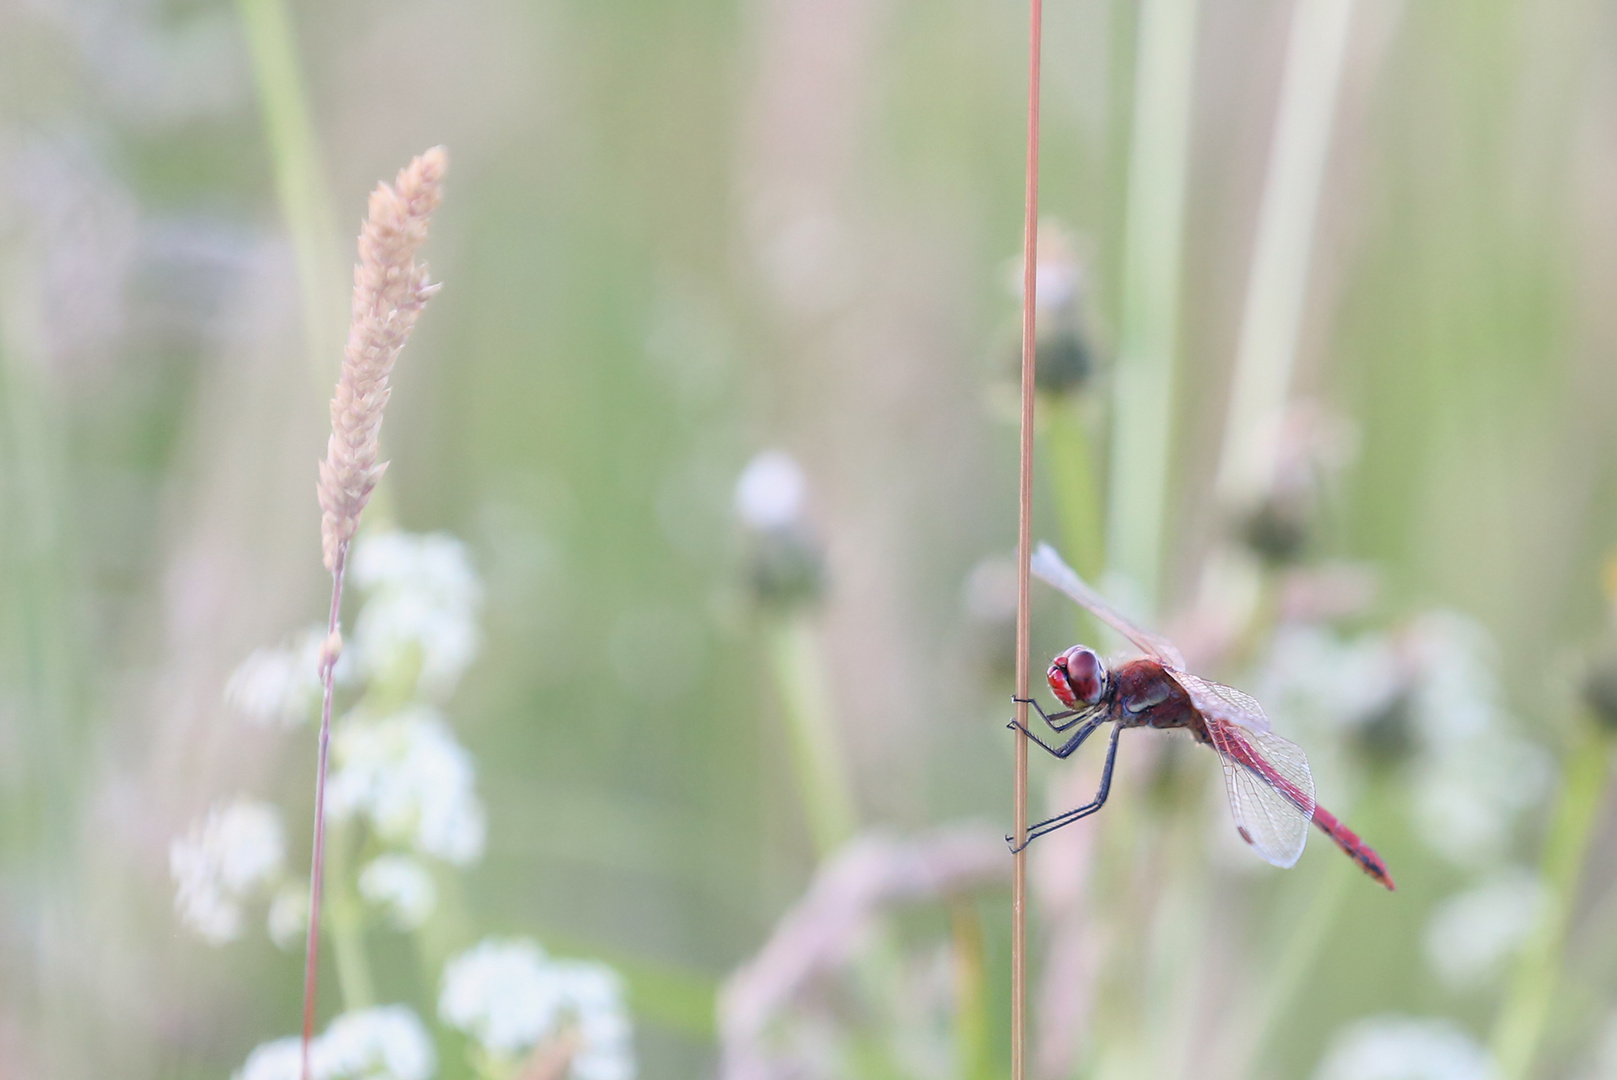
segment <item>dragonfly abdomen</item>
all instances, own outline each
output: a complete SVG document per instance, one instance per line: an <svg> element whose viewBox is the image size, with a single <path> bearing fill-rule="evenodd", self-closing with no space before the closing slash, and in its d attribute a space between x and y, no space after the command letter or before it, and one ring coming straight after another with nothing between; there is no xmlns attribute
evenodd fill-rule
<svg viewBox="0 0 1617 1080"><path fill-rule="evenodd" d="M1335 842L1371 876L1390 891L1395 889L1395 884L1384 862L1376 852L1337 818L1322 807L1316 805L1313 814L1313 823Z"/></svg>

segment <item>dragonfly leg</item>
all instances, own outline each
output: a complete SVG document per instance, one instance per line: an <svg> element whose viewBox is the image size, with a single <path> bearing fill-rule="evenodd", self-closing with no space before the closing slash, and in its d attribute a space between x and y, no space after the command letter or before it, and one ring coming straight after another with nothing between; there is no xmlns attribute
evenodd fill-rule
<svg viewBox="0 0 1617 1080"><path fill-rule="evenodd" d="M1037 701L1031 698L1024 699L1013 697L1013 703L1026 703L1034 708L1049 727L1058 732L1063 732L1082 720L1079 710L1067 710L1058 712L1053 715L1046 714ZM1074 718L1063 724L1058 724L1054 721L1070 718Z"/></svg>
<svg viewBox="0 0 1617 1080"><path fill-rule="evenodd" d="M1100 784L1095 797L1090 803L1033 825L1028 831L1026 839L1021 847L1015 846L1014 837L1006 836L1007 842L1012 845L1013 853L1021 850L1037 838L1098 811L1105 803L1109 793L1121 727L1114 727Z"/></svg>
<svg viewBox="0 0 1617 1080"><path fill-rule="evenodd" d="M1090 720L1059 747L1052 747L1013 719L1008 723L1007 727L1021 732L1042 748L1055 757L1064 759L1074 752L1106 718L1102 717Z"/></svg>

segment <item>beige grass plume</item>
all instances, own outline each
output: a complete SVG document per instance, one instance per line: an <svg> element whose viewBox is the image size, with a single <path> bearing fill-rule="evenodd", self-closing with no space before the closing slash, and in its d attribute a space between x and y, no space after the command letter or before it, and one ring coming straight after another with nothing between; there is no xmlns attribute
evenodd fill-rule
<svg viewBox="0 0 1617 1080"><path fill-rule="evenodd" d="M429 217L440 201L448 153L438 146L416 158L398 174L393 187L380 183L369 199L368 215L360 234L348 343L331 407L332 429L326 458L319 465L318 497L322 510L323 561L333 577L327 639L319 658L323 695L318 745L309 917L306 937L301 1080L312 1079L311 1048L316 1009L325 835L324 803L334 692L334 670L342 645L339 619L348 546L357 531L361 514L387 465L377 461L379 437L393 367L427 299L438 289L428 281L427 268L413 259L425 239Z"/></svg>
<svg viewBox="0 0 1617 1080"><path fill-rule="evenodd" d="M426 235L429 217L440 201L448 157L443 147L436 147L419 156L399 172L393 187L381 183L370 196L367 219L360 234L349 334L340 377L331 405L332 432L326 457L319 467L318 495L322 511L322 542L325 567L335 574L357 529L362 512L388 463L376 461L384 408L390 396L389 376L425 302L439 287L428 282L427 267L413 260Z"/></svg>

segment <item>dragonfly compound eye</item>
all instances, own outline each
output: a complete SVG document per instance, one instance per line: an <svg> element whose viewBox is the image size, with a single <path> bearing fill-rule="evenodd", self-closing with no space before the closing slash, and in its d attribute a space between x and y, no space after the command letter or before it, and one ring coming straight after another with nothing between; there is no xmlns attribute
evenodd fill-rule
<svg viewBox="0 0 1617 1080"><path fill-rule="evenodd" d="M1104 664L1094 651L1084 646L1075 646L1058 658L1058 663L1064 660L1066 680L1075 699L1074 704L1096 705L1105 695L1108 677Z"/></svg>

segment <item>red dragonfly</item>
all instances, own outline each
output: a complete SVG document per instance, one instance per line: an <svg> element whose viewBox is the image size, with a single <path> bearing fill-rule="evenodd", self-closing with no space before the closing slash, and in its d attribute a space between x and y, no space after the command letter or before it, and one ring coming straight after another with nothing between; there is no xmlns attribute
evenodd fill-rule
<svg viewBox="0 0 1617 1080"><path fill-rule="evenodd" d="M1221 757L1230 807L1239 835L1262 859L1289 869L1300 858L1312 822L1390 891L1396 886L1381 857L1335 817L1315 802L1313 779L1303 749L1273 733L1260 703L1245 693L1186 672L1184 657L1170 641L1141 629L1113 608L1046 544L1041 544L1031 559L1031 572L1061 591L1132 642L1145 655L1110 671L1092 648L1078 644L1055 657L1046 674L1053 693L1068 709L1049 715L1032 699L1027 700L1056 733L1077 729L1060 747L1052 747L1013 720L1011 724L1057 758L1068 758L1102 723L1115 723L1100 784L1093 802L1030 827L1027 842L1099 810L1108 796L1120 731L1127 727L1184 728L1199 742L1211 746Z"/></svg>

